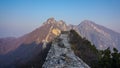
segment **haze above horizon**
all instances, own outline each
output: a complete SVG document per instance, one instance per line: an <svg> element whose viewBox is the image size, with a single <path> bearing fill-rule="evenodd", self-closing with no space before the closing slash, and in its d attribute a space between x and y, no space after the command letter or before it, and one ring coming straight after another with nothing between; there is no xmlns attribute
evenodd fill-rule
<svg viewBox="0 0 120 68"><path fill-rule="evenodd" d="M80 22L87 19L88 20L90 20L96 23L97 24L102 25L106 27L111 29L120 33L120 26L119 28L120 22L120 0L0 0L0 38L3 37L9 37L13 36L17 37L22 36L22 35L32 31L33 30L41 26L41 24L47 20L48 18L53 17L57 20L63 20L67 23L65 24L72 24L76 25L80 24Z"/></svg>

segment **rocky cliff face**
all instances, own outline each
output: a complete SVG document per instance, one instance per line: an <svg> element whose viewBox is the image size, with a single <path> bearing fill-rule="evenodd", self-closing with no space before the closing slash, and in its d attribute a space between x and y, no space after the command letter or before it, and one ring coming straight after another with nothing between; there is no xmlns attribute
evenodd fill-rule
<svg viewBox="0 0 120 68"><path fill-rule="evenodd" d="M51 48L48 54L45 62L42 67L45 68L90 68L88 65L84 63L81 59L76 56L75 55L71 48L70 44L68 42L69 38L68 37L68 32L63 32L62 34L53 41Z"/></svg>
<svg viewBox="0 0 120 68"><path fill-rule="evenodd" d="M60 20L61 21L57 21L53 18L49 18L48 20L43 23L40 27L27 34L25 34L25 35L18 38L6 38L0 39L0 54L7 54L9 52L13 51L17 48L20 47L21 44L29 44L34 42L38 44L40 43L49 42L54 39L58 34L59 36L61 29L62 31L67 30L67 26L64 21Z"/></svg>
<svg viewBox="0 0 120 68"><path fill-rule="evenodd" d="M0 39L0 68L5 68L7 66L10 68L12 67L9 67L9 65L12 66L17 64L15 63L19 64L23 64L28 62L31 61L32 58L35 57L37 56L35 55L40 55L43 56L43 54L41 55L41 52L45 53L42 50L46 48L47 47L46 44L51 41L57 36L61 33L61 29L62 31L66 30L67 26L66 25L62 20L58 21L57 21L53 18L49 18L48 20L43 23L40 27L29 33L25 35L18 38L6 38ZM22 66L21 68L23 68Z"/></svg>

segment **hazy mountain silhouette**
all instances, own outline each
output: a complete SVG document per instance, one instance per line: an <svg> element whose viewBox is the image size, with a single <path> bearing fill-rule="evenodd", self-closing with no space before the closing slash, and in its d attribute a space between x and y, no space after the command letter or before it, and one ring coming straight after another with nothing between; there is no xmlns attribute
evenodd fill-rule
<svg viewBox="0 0 120 68"><path fill-rule="evenodd" d="M109 47L113 48L114 47L118 49L119 51L120 49L120 41L119 43L120 38L120 34L112 30L100 25L94 23L94 22L87 20L83 20L85 21L82 21L79 25L75 26L75 29L79 32L81 36L86 38L94 44L95 44L95 46L99 49L107 49L105 48Z"/></svg>

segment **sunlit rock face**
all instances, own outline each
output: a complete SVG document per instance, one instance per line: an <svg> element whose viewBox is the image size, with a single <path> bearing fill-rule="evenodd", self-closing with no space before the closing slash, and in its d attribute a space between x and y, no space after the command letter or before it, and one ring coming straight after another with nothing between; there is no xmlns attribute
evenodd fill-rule
<svg viewBox="0 0 120 68"><path fill-rule="evenodd" d="M45 63L43 64L42 68L91 68L86 64L81 60L81 59L76 56L75 55L71 48L69 43L68 42L69 38L68 40L68 34L67 33L69 32L62 32L60 36L56 38L53 42L50 50L47 56Z"/></svg>
<svg viewBox="0 0 120 68"><path fill-rule="evenodd" d="M54 28L53 30L52 28L52 33L57 36L61 33L61 30L57 29L58 28Z"/></svg>

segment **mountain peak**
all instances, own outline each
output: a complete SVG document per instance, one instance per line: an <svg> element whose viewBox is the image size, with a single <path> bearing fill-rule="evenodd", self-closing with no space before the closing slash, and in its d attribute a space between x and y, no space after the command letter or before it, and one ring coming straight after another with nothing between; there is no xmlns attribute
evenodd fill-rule
<svg viewBox="0 0 120 68"><path fill-rule="evenodd" d="M107 29L103 27L105 26L102 26L95 23L93 21L87 20L85 20L81 22L80 26L82 26L83 27L84 25L84 29L88 31L89 29L89 31L93 31L94 32L95 31L105 36L109 36L109 32L108 34L105 30Z"/></svg>
<svg viewBox="0 0 120 68"><path fill-rule="evenodd" d="M89 20L84 20L80 23L86 25L91 25L91 24L95 25L95 23L93 21Z"/></svg>
<svg viewBox="0 0 120 68"><path fill-rule="evenodd" d="M57 21L52 17L48 19L47 18L47 23L50 24L55 23Z"/></svg>
<svg viewBox="0 0 120 68"><path fill-rule="evenodd" d="M90 30L88 29L93 29L99 32L100 32L104 33L103 32L101 29L101 27L104 27L97 24L90 20L85 20L81 22L78 26L79 28L79 26L83 27L84 25L85 29Z"/></svg>
<svg viewBox="0 0 120 68"><path fill-rule="evenodd" d="M50 17L50 18L47 19L49 20L55 20L54 17Z"/></svg>
<svg viewBox="0 0 120 68"><path fill-rule="evenodd" d="M119 40L119 34L105 27L95 23L93 21L87 20L85 20L83 21L77 26L77 30L80 30L78 32L83 36L81 37L85 37L94 44L95 44L98 49L102 49L103 50L107 48L108 47L114 48L113 47L119 48L119 45L120 43L116 42Z"/></svg>
<svg viewBox="0 0 120 68"><path fill-rule="evenodd" d="M66 23L62 20L58 20L60 21L58 23L62 25Z"/></svg>

